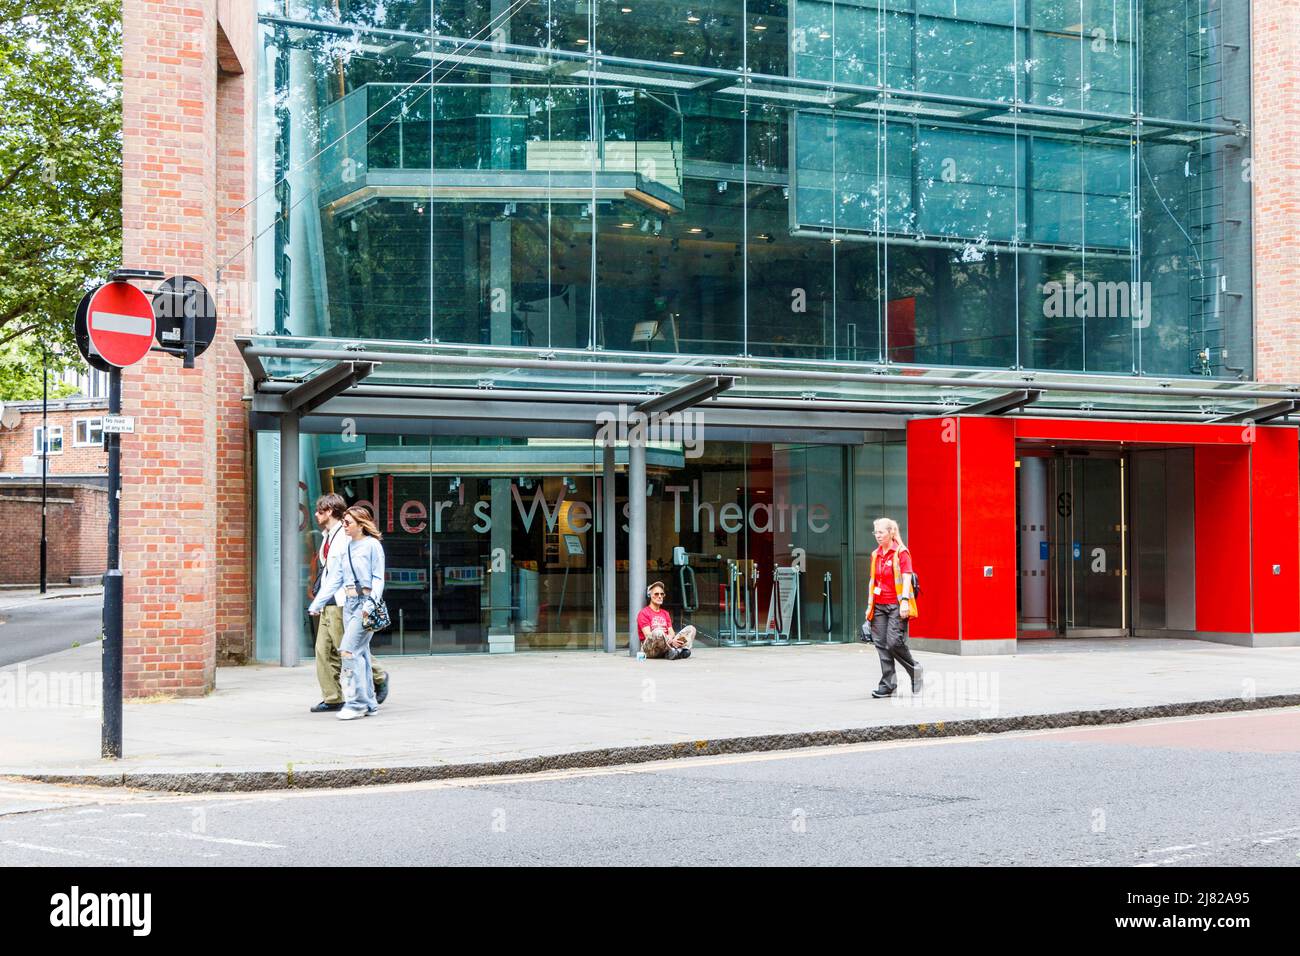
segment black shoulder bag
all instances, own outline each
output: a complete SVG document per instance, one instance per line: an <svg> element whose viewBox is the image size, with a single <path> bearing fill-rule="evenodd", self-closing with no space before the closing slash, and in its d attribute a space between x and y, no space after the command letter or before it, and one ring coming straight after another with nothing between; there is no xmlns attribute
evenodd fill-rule
<svg viewBox="0 0 1300 956"><path fill-rule="evenodd" d="M373 596L364 595L363 628L374 633L391 627L391 619L385 600L376 600ZM347 551L348 561L359 593L361 589L361 584L356 575L355 567L350 558L351 542L349 542Z"/></svg>

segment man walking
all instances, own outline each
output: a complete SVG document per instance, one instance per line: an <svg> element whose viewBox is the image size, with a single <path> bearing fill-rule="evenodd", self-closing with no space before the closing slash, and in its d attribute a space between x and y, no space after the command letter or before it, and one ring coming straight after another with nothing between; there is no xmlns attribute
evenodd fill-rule
<svg viewBox="0 0 1300 956"><path fill-rule="evenodd" d="M318 704L310 708L312 713L337 712L343 707L344 699L340 682L341 663L340 646L344 633L343 606L347 597L341 589L321 611L315 642L316 671L323 698ZM318 553L319 571L313 593L331 576L327 572L345 559L349 538L343 531L341 520L347 509L346 501L337 493L321 495L316 504L315 518L323 534L323 541ZM372 658L372 669L377 703L383 704L389 691L389 675Z"/></svg>

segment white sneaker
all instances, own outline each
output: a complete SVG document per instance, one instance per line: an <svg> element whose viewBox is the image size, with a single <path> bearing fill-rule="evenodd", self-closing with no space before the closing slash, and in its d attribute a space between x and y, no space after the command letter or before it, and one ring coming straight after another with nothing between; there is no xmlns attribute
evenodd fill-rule
<svg viewBox="0 0 1300 956"><path fill-rule="evenodd" d="M337 717L340 720L350 720L362 718L368 716L368 711L361 709L353 709L346 706L338 712Z"/></svg>

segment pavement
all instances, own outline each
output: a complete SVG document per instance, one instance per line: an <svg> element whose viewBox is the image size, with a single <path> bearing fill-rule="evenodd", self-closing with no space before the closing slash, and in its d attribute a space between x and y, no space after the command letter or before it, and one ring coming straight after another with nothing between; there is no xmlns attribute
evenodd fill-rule
<svg viewBox="0 0 1300 956"><path fill-rule="evenodd" d="M874 649L859 644L737 649L700 648L688 662L636 661L625 656L573 651L384 659L393 681L391 696L378 715L349 723L307 711L320 697L311 662L292 668L264 665L218 669L216 690L206 697L127 702L124 709L123 759L100 759L99 643L0 669L0 776L190 791L247 790L384 783L631 763L662 759L918 737L1005 732L1300 705L1300 648L1243 648L1189 640L1107 639L1025 642L1015 656L963 657L917 652L928 673L925 692L882 700L869 698L880 672Z"/></svg>
<svg viewBox="0 0 1300 956"><path fill-rule="evenodd" d="M45 594L41 594L38 587L17 587L7 586L0 589L0 611L31 605L37 602L94 596L103 596L103 586L83 587L75 587L60 585L50 585Z"/></svg>

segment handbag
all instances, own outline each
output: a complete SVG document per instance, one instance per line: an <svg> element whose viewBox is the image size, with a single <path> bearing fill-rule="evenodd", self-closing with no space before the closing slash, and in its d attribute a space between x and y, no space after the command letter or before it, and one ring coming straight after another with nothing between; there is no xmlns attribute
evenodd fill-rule
<svg viewBox="0 0 1300 956"><path fill-rule="evenodd" d="M861 625L859 642L869 644L875 644L871 633L871 627L870 622L865 622Z"/></svg>
<svg viewBox="0 0 1300 956"><path fill-rule="evenodd" d="M381 599L377 600L371 595L364 595L362 615L364 629L373 632L381 631L391 626L391 618L385 601ZM347 553L349 564L359 592L360 586L350 554L351 544L349 543Z"/></svg>

